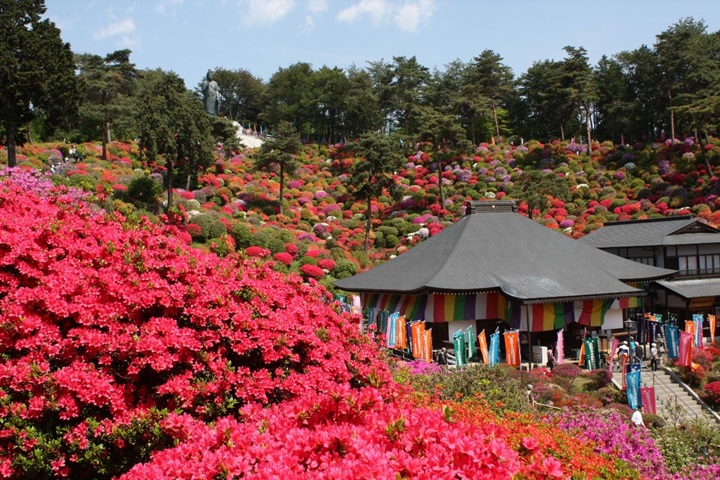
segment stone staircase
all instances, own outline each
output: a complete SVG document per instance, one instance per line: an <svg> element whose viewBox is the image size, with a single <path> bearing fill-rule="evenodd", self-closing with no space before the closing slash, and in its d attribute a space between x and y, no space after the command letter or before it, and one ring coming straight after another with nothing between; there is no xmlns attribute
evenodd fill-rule
<svg viewBox="0 0 720 480"><path fill-rule="evenodd" d="M657 414L665 419L668 423L677 425L681 423L698 419L706 419L720 424L720 416L709 409L704 403L688 386L681 382L677 375L669 369L663 367L654 372L650 370L647 366L643 366L641 373L641 387L654 386L655 392ZM622 384L622 377L620 372L613 372L613 383L620 389Z"/></svg>

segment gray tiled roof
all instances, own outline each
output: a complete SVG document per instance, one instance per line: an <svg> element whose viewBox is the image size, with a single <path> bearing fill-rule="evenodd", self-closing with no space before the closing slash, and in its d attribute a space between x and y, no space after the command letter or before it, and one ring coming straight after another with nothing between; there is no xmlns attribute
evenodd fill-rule
<svg viewBox="0 0 720 480"><path fill-rule="evenodd" d="M577 240L583 243L600 248L649 247L694 244L720 243L720 232L709 226L702 224L697 220L690 217L683 216L607 223L601 228ZM700 233L679 233L691 225L698 227Z"/></svg>
<svg viewBox="0 0 720 480"><path fill-rule="evenodd" d="M704 279L678 280L666 281L657 281L658 284L674 292L687 299L707 297L714 297L720 295L720 278L706 278Z"/></svg>
<svg viewBox="0 0 720 480"><path fill-rule="evenodd" d="M574 300L643 295L642 291L624 283L654 280L672 275L675 271L645 265L618 257L565 236L517 213L477 213L464 217L438 234L417 245L405 253L368 271L335 282L336 287L353 292L416 293L437 292L463 292L499 290L509 296L528 303L545 301Z"/></svg>

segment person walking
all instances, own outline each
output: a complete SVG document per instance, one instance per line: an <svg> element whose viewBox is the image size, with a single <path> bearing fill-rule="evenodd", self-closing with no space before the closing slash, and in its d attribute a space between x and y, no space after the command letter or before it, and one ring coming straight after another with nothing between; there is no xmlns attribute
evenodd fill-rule
<svg viewBox="0 0 720 480"><path fill-rule="evenodd" d="M652 342L651 345L650 354L651 358L650 365L652 371L657 371L659 355L658 349L656 343Z"/></svg>

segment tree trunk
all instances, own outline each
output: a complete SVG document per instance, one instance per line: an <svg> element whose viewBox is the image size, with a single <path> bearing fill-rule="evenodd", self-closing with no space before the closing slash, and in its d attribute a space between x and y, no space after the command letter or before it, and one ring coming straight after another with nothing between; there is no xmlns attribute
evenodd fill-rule
<svg viewBox="0 0 720 480"><path fill-rule="evenodd" d="M371 228L371 205L372 197L369 195L368 200L366 214L366 226L364 246L364 250L367 254L369 247L369 235Z"/></svg>
<svg viewBox="0 0 720 480"><path fill-rule="evenodd" d="M173 167L173 162L169 160L167 162L167 170L168 178L167 185L168 193L166 211L167 213L170 209L172 204L172 189Z"/></svg>
<svg viewBox="0 0 720 480"><path fill-rule="evenodd" d="M439 149L436 154L437 155L438 171L438 184L440 196L440 208L443 209L445 204L444 193L442 183L442 175L443 171L442 164Z"/></svg>
<svg viewBox="0 0 720 480"><path fill-rule="evenodd" d="M471 118L471 124L472 140L474 148L476 146L477 146L476 134L475 127L475 118L474 114Z"/></svg>
<svg viewBox="0 0 720 480"><path fill-rule="evenodd" d="M492 108L492 109L494 120L495 127L496 133L497 138L498 136L498 141L500 140L500 136L499 125L497 117L496 107L493 103Z"/></svg>
<svg viewBox="0 0 720 480"><path fill-rule="evenodd" d="M16 152L16 144L15 125L13 121L9 120L6 126L7 145L8 151L8 167L17 167Z"/></svg>
<svg viewBox="0 0 720 480"><path fill-rule="evenodd" d="M590 110L589 106L586 106L585 110L586 114L586 124L587 134L588 156L591 157L592 149L591 125L591 117Z"/></svg>
<svg viewBox="0 0 720 480"><path fill-rule="evenodd" d="M103 119L102 124L102 131L101 135L102 143L102 159L107 161L107 146L109 134L108 130L109 130L107 119Z"/></svg>
<svg viewBox="0 0 720 480"><path fill-rule="evenodd" d="M563 142L565 141L563 125L561 123L560 127L561 135L561 139Z"/></svg>
<svg viewBox="0 0 720 480"><path fill-rule="evenodd" d="M34 143L33 141L31 125L31 121L26 124L26 133L28 141L31 145Z"/></svg>
<svg viewBox="0 0 720 480"><path fill-rule="evenodd" d="M675 140L675 129L674 116L674 112L672 108L672 95L671 90L668 90L668 95L670 103L670 111L671 133L671 145L673 145Z"/></svg>
<svg viewBox="0 0 720 480"><path fill-rule="evenodd" d="M283 213L283 206L284 184L284 165L281 161L280 164L280 178L279 201L279 212L281 216Z"/></svg>

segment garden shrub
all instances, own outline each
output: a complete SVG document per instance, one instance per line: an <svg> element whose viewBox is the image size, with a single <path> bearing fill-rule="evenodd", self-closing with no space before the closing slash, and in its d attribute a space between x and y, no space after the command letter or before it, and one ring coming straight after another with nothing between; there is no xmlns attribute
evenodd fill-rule
<svg viewBox="0 0 720 480"><path fill-rule="evenodd" d="M163 192L163 187L152 179L146 176L134 178L129 182L126 193L127 197L135 204L143 208L150 204L155 203Z"/></svg>
<svg viewBox="0 0 720 480"><path fill-rule="evenodd" d="M200 214L192 217L188 224L196 224L200 226L201 230L201 238L206 241L211 238L219 237L227 232L226 226L221 222L217 216L209 214Z"/></svg>
<svg viewBox="0 0 720 480"><path fill-rule="evenodd" d="M248 247L252 245L253 238L253 234L249 226L244 222L235 222L230 233L234 240L238 249L243 249Z"/></svg>
<svg viewBox="0 0 720 480"><path fill-rule="evenodd" d="M527 411L530 407L522 384L513 374L512 369L502 365L490 367L482 365L472 365L465 368L415 378L412 382L415 387L430 392L438 392L441 398L450 400L464 398L472 398L481 393L483 400L492 405L502 405L500 411Z"/></svg>
<svg viewBox="0 0 720 480"><path fill-rule="evenodd" d="M354 250L351 255L355 259L359 262L361 269L365 269L371 266L372 263L366 252L362 250Z"/></svg>
<svg viewBox="0 0 720 480"><path fill-rule="evenodd" d="M357 274L357 267L353 261L346 259L339 259L336 263L335 267L332 271L332 275L337 279L342 279L350 277Z"/></svg>

